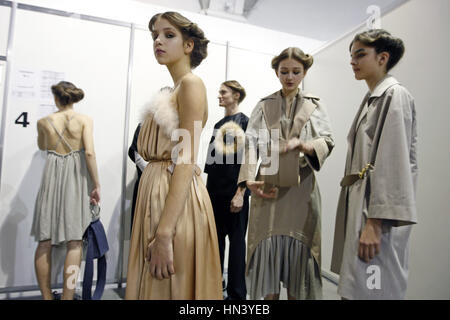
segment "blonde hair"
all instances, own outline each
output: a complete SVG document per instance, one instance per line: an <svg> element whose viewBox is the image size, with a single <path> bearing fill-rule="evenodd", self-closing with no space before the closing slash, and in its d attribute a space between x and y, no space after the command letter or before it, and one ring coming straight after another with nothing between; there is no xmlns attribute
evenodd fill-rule
<svg viewBox="0 0 450 320"><path fill-rule="evenodd" d="M154 15L149 22L148 28L153 34L154 28L154 24L158 18L163 18L167 20L182 33L184 40L192 39L194 43L194 48L190 55L190 64L192 69L198 66L207 56L207 46L209 41L205 36L203 31L199 28L197 24L192 22L181 14L177 12L172 12L168 12L160 13Z"/></svg>
<svg viewBox="0 0 450 320"><path fill-rule="evenodd" d="M280 54L272 59L272 68L277 72L280 62L286 59L291 58L296 60L302 64L305 72L312 66L313 62L313 56L308 54L306 54L300 49L296 47L291 47L284 49Z"/></svg>
<svg viewBox="0 0 450 320"><path fill-rule="evenodd" d="M238 81L234 80L229 80L222 83L222 84L229 88L234 92L236 92L240 94L238 101L238 105L239 104L243 101L246 96L246 92L244 88L242 87Z"/></svg>

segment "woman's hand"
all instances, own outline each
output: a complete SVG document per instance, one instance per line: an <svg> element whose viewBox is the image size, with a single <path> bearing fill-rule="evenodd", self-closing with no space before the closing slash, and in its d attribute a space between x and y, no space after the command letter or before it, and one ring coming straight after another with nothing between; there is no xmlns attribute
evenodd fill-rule
<svg viewBox="0 0 450 320"><path fill-rule="evenodd" d="M266 199L273 199L277 197L278 188L274 187L271 188L268 193L264 193L263 188L265 183L262 181L246 181L247 186L253 194Z"/></svg>
<svg viewBox="0 0 450 320"><path fill-rule="evenodd" d="M100 186L96 186L91 192L90 195L90 204L94 205L98 205L100 201Z"/></svg>
<svg viewBox="0 0 450 320"><path fill-rule="evenodd" d="M367 263L369 263L375 256L379 254L380 250L381 239L382 227L382 220L369 218L360 236L358 254L359 258Z"/></svg>
<svg viewBox="0 0 450 320"><path fill-rule="evenodd" d="M149 263L149 271L151 275L155 278L160 280L170 278L175 272L173 262L173 248L172 237L160 236L157 235L148 245L146 259Z"/></svg>
<svg viewBox="0 0 450 320"><path fill-rule="evenodd" d="M236 213L240 212L242 209L244 201L245 188L238 187L238 188L232 200L231 199L230 210L231 212Z"/></svg>
<svg viewBox="0 0 450 320"><path fill-rule="evenodd" d="M291 138L287 143L285 147L284 152L288 152L294 150L298 150L303 153L311 156L314 155L315 149L314 151L313 145L309 142L303 142L298 138Z"/></svg>

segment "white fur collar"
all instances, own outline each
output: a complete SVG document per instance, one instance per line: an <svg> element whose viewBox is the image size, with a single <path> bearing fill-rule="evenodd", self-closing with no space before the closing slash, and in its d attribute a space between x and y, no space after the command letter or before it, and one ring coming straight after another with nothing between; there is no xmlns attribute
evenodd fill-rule
<svg viewBox="0 0 450 320"><path fill-rule="evenodd" d="M229 121L225 123L217 130L215 139L214 141L214 145L216 152L226 155L237 153L239 151L245 146L245 133L241 127L235 121ZM235 141L234 144L226 144L224 141L224 135L228 134L235 137Z"/></svg>
<svg viewBox="0 0 450 320"><path fill-rule="evenodd" d="M179 127L179 118L174 101L172 99L172 90L168 87L164 87L154 95L150 101L144 105L142 114L141 119L141 124L147 117L152 116L156 123L160 126L164 133L167 137L171 137L172 132Z"/></svg>

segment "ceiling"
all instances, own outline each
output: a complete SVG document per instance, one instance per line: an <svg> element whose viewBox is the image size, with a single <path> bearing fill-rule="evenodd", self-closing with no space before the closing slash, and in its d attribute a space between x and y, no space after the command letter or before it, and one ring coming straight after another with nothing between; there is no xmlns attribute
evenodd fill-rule
<svg viewBox="0 0 450 320"><path fill-rule="evenodd" d="M326 42L334 40L349 32L369 19L371 12L367 13L369 6L377 6L382 16L408 0L135 0L141 2L167 7L173 10L181 10L211 15L243 22L253 25L279 31L311 38Z"/></svg>

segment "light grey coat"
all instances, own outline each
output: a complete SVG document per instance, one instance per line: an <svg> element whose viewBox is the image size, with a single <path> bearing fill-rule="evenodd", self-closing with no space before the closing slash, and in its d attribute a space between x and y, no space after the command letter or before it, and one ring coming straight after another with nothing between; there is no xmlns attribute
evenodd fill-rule
<svg viewBox="0 0 450 320"><path fill-rule="evenodd" d="M262 99L254 109L250 118L246 133L246 142L245 161L241 166L238 183L250 180L265 181L267 189L275 185L279 191L276 199L264 199L253 195L251 201L250 215L247 244L247 261L251 261L252 256L261 241L276 235L284 235L289 236L300 241L308 247L320 270L321 262L321 240L320 221L321 207L320 194L313 170L320 170L326 159L334 147L334 141L328 116L325 108L318 97L310 94L299 92L296 97L289 120L282 116L284 103L281 90ZM275 175L265 175L262 171L263 165L258 167L256 159L250 159L257 154L249 149L256 146L261 155L265 139L261 137L261 132L273 132L279 132L279 146L285 145L289 139L296 137L303 141L310 141L315 151L315 156L307 156L296 151L292 151L285 154L279 154L279 166ZM269 152L277 152L274 148Z"/></svg>
<svg viewBox="0 0 450 320"><path fill-rule="evenodd" d="M404 299L407 287L409 240L412 224L417 223L415 195L418 169L416 152L417 140L415 107L413 97L393 76L387 75L376 87L373 92L366 95L357 113L348 135L348 150L345 171L345 175L357 173L368 163L374 164L374 169L363 179L357 180L352 186L342 187L337 211L334 244L331 270L341 275L337 292L343 297L349 299ZM368 218L383 219L380 253L367 264L358 257L359 238Z"/></svg>

